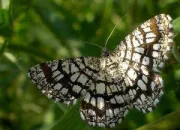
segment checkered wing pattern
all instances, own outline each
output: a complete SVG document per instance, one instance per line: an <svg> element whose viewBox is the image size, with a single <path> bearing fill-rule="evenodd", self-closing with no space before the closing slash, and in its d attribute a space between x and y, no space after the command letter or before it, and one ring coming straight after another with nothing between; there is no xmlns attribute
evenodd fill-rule
<svg viewBox="0 0 180 130"><path fill-rule="evenodd" d="M37 84L39 89L48 97L56 101L57 102L62 102L66 104L67 105L76 103L76 99L82 96L86 93L90 86L92 77L96 77L98 72L99 72L98 65L99 67L99 59L97 58L92 58L88 57L84 58L85 57L82 57L78 58L72 58L64 60L56 60L44 63L39 64L29 69L28 75L31 79L33 83Z"/></svg>
<svg viewBox="0 0 180 130"><path fill-rule="evenodd" d="M157 75L164 66L165 62L168 58L168 55L172 47L173 43L173 28L171 22L172 18L168 15L160 14L147 21L140 26L127 36L116 49L115 51L122 59L122 65L123 70L124 80L122 84L124 86L129 86L127 90L131 98L131 101L134 106L141 111L145 112L144 113L152 111L156 106L159 101L159 99L163 94L163 81L160 75Z"/></svg>
<svg viewBox="0 0 180 130"><path fill-rule="evenodd" d="M81 57L79 58L75 58L63 60L56 60L44 63L39 64L35 66L30 69L28 74L31 79L33 83L37 84L39 89L48 97L58 102L62 102L68 105L70 104L74 104L79 97L83 98L81 105L80 112L82 119L86 120L89 124L94 126L96 125L102 127L114 127L117 122L121 122L125 115L128 111L128 95L124 93L125 88L119 85L119 82L115 82L106 75L100 69L100 61L101 59L93 57Z"/></svg>
<svg viewBox="0 0 180 130"><path fill-rule="evenodd" d="M99 58L93 57L85 57L73 58L62 60L56 60L36 65L29 70L28 74L33 83L37 84L39 89L48 97L58 102L62 102L68 105L70 104L74 104L78 98L81 98L80 114L83 120L84 120L93 126L106 127L114 127L116 124L121 122L130 109L134 107L145 113L150 112L154 109L159 101L159 99L163 94L163 81L160 75L158 74L163 67L165 62L168 58L168 54L170 51L173 44L173 28L171 22L171 17L168 15L160 14L147 21L141 25L126 37L116 48L114 52L106 54Z"/></svg>
<svg viewBox="0 0 180 130"><path fill-rule="evenodd" d="M90 88L83 99L81 103L81 109L80 107L81 113L80 112L82 119L87 121L90 125L94 126L105 127L115 127L115 124L120 123L124 118L127 113L128 113L129 109L129 95L125 93L125 89L127 88L121 86L119 82L112 81L108 81L104 75L103 73L100 73L101 80L99 77L95 82L92 83Z"/></svg>

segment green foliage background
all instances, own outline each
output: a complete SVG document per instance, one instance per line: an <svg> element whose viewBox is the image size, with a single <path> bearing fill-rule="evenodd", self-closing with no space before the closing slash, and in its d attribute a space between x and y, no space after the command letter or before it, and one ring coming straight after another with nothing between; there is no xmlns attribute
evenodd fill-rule
<svg viewBox="0 0 180 130"><path fill-rule="evenodd" d="M135 110L130 111L124 121L114 129L137 129L141 130L150 129L180 129L180 79L180 66L178 62L180 58L179 55L180 38L178 34L180 31L180 18L176 19L180 16L180 0L90 0L10 0L0 0L0 86L0 130L64 130L68 129L75 130L104 130L100 128L91 127L81 120L79 113L79 102L77 105L68 107L62 104L57 104L42 95L40 91L31 83L26 74L29 68L34 65L49 60L81 56L100 56L101 50L97 47L86 43L88 42L97 44L103 47L108 36L119 19L121 20L119 25L115 30L108 43L108 49L113 50L120 42L124 37L139 25L148 19L160 13L166 13L171 15L175 20L173 24L175 28L176 34L175 41L177 46L165 68L161 74L164 80L165 89L165 93L160 102L156 110L146 115ZM121 18L126 15L122 20Z"/></svg>

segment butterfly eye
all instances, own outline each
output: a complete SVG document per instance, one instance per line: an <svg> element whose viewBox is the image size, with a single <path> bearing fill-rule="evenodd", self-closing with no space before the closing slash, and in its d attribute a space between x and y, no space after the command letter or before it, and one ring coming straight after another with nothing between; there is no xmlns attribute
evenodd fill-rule
<svg viewBox="0 0 180 130"><path fill-rule="evenodd" d="M102 52L102 56L107 57L110 55L110 52L106 50L103 50Z"/></svg>

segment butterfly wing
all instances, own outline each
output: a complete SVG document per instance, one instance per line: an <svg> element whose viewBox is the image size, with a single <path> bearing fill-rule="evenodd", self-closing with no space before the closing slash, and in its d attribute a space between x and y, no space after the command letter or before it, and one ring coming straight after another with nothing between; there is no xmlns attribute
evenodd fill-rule
<svg viewBox="0 0 180 130"><path fill-rule="evenodd" d="M119 83L113 81L113 79L109 79L104 73L103 71L100 71L100 59L92 57L81 57L79 58L75 58L63 60L56 60L36 65L29 70L28 74L32 82L35 83L42 92L44 94L48 97L58 102L62 102L68 105L75 103L77 99L81 97L82 99L80 111L81 111L81 116L83 120L87 121L90 125L104 127L114 127L117 122L121 122L124 117L127 113L129 108L128 109L129 100L128 95L123 92L125 88L119 85Z"/></svg>
<svg viewBox="0 0 180 130"><path fill-rule="evenodd" d="M42 92L44 94L48 97L58 102L62 102L68 105L76 102L76 99L84 95L87 91L91 84L90 81L91 78L96 76L96 72L97 74L99 72L98 68L99 60L98 58L86 57L82 57L78 58L74 58L63 60L56 60L36 65L29 70L28 75L33 83L35 83Z"/></svg>
<svg viewBox="0 0 180 130"><path fill-rule="evenodd" d="M123 59L121 67L125 69L123 71L124 77L124 81L122 84L125 86L131 86L127 89L129 89L130 96L135 97L130 100L134 105L137 108L144 112L144 113L149 112L156 106L159 99L163 93L163 85L161 76L159 75L160 69L164 67L165 62L168 58L168 54L171 50L173 43L173 28L171 23L172 19L169 15L160 14L147 21L140 26L127 36L115 50L115 53Z"/></svg>
<svg viewBox="0 0 180 130"><path fill-rule="evenodd" d="M83 100L82 101L80 111L81 109L81 115L82 119L86 120L89 124L93 126L106 127L115 127L115 124L120 123L121 123L127 113L128 113L129 109L129 95L124 93L125 88L124 88L117 83L113 81L105 80L100 80L97 78L96 82L92 81L93 83L90 88L87 92Z"/></svg>

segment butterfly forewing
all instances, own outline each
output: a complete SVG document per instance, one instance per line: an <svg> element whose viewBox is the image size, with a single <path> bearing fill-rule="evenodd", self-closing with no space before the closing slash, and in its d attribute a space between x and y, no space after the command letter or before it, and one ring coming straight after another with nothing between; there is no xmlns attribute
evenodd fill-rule
<svg viewBox="0 0 180 130"><path fill-rule="evenodd" d="M39 89L43 92L42 93L49 97L58 102L62 102L68 105L74 103L75 103L76 99L84 95L91 85L92 77L97 77L98 69L97 64L99 67L99 62L98 58L90 58L86 57L86 58L81 57L79 58L75 58L63 60L56 60L44 63L39 64L35 66L30 69L28 74L31 79L33 83L37 84Z"/></svg>
<svg viewBox="0 0 180 130"><path fill-rule="evenodd" d="M163 89L162 78L157 74L153 74L160 72L161 68L163 68L166 60L168 59L168 55L172 47L173 43L173 28L171 22L172 18L168 15L162 14L156 16L149 20L144 23L127 36L116 49L115 52L123 59L122 62L125 67L124 72L125 77L124 82L127 86L132 86L131 90L135 92L130 94L135 96L136 98L132 100L132 102L136 108L144 112L144 113L152 111L152 109L156 107L157 102L159 102L159 99L163 93ZM143 103L144 107L141 107Z"/></svg>
<svg viewBox="0 0 180 130"><path fill-rule="evenodd" d="M131 33L116 47L115 51L99 58L91 57L72 58L63 60L56 60L36 65L30 69L28 74L33 83L37 84L39 89L48 97L58 102L62 102L68 105L76 102L76 99L81 98L81 103L80 112L82 119L86 121L92 126L107 127L114 127L114 125L121 122L130 109L135 108L145 113L150 112L154 109L159 101L159 99L163 94L163 81L160 75L158 74L163 67L173 44L173 28L171 22L171 17L168 15L160 14L147 21L141 25Z"/></svg>

